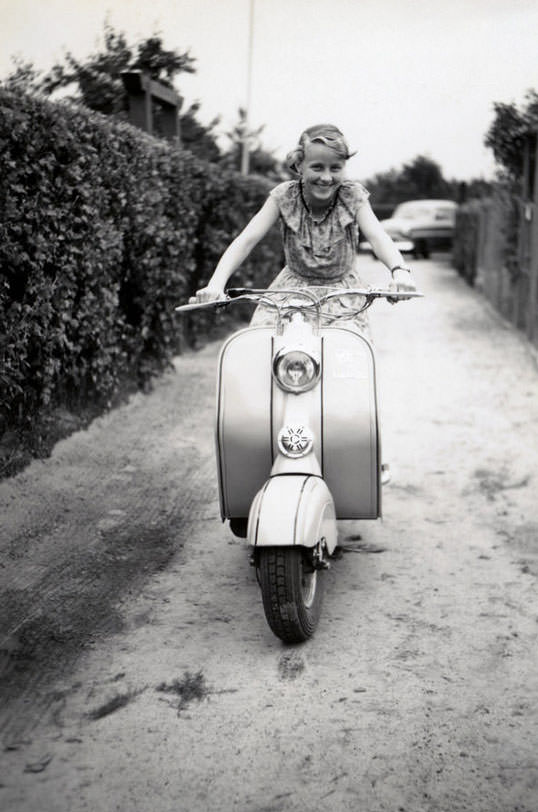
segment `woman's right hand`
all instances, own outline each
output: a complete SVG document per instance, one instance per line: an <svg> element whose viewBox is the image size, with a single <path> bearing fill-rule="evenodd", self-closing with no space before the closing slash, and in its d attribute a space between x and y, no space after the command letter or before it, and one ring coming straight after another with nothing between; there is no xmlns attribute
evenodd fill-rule
<svg viewBox="0 0 538 812"><path fill-rule="evenodd" d="M189 298L189 304L197 304L206 303L214 301L220 301L226 299L226 296L223 289L208 284L207 286L196 291L195 295Z"/></svg>

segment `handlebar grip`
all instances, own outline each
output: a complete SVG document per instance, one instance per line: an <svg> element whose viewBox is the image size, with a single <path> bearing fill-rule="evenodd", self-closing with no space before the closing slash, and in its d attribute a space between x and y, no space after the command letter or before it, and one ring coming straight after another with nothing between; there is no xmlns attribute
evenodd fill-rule
<svg viewBox="0 0 538 812"><path fill-rule="evenodd" d="M232 299L237 298L240 296L254 292L249 288L228 288L225 292L228 297Z"/></svg>

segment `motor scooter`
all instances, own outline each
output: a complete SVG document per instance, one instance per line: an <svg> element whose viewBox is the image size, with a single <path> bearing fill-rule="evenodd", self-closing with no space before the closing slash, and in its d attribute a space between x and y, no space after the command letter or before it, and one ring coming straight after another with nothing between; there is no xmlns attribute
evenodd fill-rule
<svg viewBox="0 0 538 812"><path fill-rule="evenodd" d="M261 591L266 619L274 634L286 643L304 642L314 633L319 620L323 596L323 572L329 568L337 546L337 519L375 519L381 516L382 490L381 444L377 405L375 360L371 343L352 326L351 319L381 297L396 301L422 295L378 289L328 289L325 285L318 294L315 287L290 290L230 288L222 301L177 306L176 311L183 312L247 301L274 310L274 326L250 326L233 333L222 346L218 363L216 429L216 457L221 516L236 536L247 538ZM332 298L347 299L350 307L327 320L326 306Z"/></svg>

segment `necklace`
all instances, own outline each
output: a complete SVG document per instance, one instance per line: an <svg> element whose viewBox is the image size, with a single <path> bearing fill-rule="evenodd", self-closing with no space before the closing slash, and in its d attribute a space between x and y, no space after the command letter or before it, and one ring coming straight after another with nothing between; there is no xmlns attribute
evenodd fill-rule
<svg viewBox="0 0 538 812"><path fill-rule="evenodd" d="M328 216L334 208L336 204L339 190L338 187L328 207L323 211L321 215L315 215L314 213L308 204L304 193L302 181L300 181L300 188L301 198L304 205L311 220L316 224L321 224Z"/></svg>

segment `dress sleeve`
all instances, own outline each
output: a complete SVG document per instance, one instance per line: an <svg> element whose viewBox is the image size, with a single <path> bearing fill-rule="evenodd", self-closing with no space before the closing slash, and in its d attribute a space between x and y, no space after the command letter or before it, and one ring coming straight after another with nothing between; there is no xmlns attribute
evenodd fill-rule
<svg viewBox="0 0 538 812"><path fill-rule="evenodd" d="M355 182L354 185L356 211L358 211L363 204L369 200L370 194L368 190L359 182Z"/></svg>
<svg viewBox="0 0 538 812"><path fill-rule="evenodd" d="M285 226L298 233L301 229L301 211L299 186L297 181L285 181L277 186L270 192L269 197L274 200L279 210L281 221Z"/></svg>
<svg viewBox="0 0 538 812"><path fill-rule="evenodd" d="M356 220L360 208L368 201L370 194L366 188L360 183L356 181L345 181L342 185L340 192L340 196L349 217Z"/></svg>
<svg viewBox="0 0 538 812"><path fill-rule="evenodd" d="M290 186L292 182L285 181L279 184L274 188L270 191L269 195L276 203L280 211L282 211L283 203L289 199L290 195Z"/></svg>

